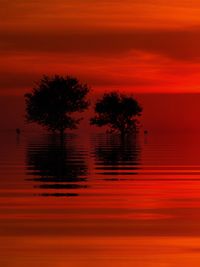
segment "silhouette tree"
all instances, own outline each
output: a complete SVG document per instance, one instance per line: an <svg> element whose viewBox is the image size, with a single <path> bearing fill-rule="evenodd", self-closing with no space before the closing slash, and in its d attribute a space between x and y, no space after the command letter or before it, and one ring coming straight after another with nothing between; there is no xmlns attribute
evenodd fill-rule
<svg viewBox="0 0 200 267"><path fill-rule="evenodd" d="M85 84L81 84L76 78L68 76L64 77L62 76L56 75L52 77L43 76L33 89L32 93L25 94L26 110L26 118L28 122L35 122L45 127L49 130L54 131L59 131L62 135L66 128L72 129L76 128L82 118L77 118L72 116L72 113L81 112L88 108L89 103L86 97L89 91L89 87Z"/></svg>
<svg viewBox="0 0 200 267"><path fill-rule="evenodd" d="M126 96L115 92L110 93L105 93L102 98L97 101L95 107L95 111L96 115L90 121L91 125L96 125L100 127L106 125L110 127L112 131L117 131L123 136L128 133L133 132L137 130L138 121L136 117L140 116L143 108L139 104L134 98L130 96Z"/></svg>

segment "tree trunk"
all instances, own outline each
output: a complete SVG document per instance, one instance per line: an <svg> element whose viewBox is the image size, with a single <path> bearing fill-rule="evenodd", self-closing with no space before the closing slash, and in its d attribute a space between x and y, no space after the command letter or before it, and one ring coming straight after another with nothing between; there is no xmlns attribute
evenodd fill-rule
<svg viewBox="0 0 200 267"><path fill-rule="evenodd" d="M64 141L64 129L60 129L60 140L62 144Z"/></svg>
<svg viewBox="0 0 200 267"><path fill-rule="evenodd" d="M121 128L120 131L121 138L124 139L125 137L125 129L123 128Z"/></svg>

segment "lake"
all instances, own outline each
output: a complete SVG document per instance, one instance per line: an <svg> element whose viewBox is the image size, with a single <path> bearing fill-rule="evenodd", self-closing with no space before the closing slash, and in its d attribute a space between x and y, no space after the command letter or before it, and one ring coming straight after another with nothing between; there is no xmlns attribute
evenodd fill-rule
<svg viewBox="0 0 200 267"><path fill-rule="evenodd" d="M23 133L18 137L12 132L0 133L1 148L0 153L0 234L1 238L0 249L0 267L33 267L37 266L54 267L90 267L94 266L137 267L200 266L200 140L199 135L183 134L148 134L148 136L130 136L124 141L116 135L106 134L67 134L62 142L56 135L37 133Z"/></svg>

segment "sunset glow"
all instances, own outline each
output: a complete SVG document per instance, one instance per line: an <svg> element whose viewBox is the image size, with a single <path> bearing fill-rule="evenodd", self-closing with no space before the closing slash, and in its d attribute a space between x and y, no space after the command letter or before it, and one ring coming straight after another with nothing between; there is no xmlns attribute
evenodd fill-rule
<svg viewBox="0 0 200 267"><path fill-rule="evenodd" d="M82 80L88 83L97 92L110 88L121 88L127 92L200 92L200 86L199 76L200 70L200 3L196 0L169 1L165 0L156 1L151 0L135 1L127 0L123 1L113 0L105 1L82 0L56 1L48 0L32 1L18 0L8 1L1 1L0 14L1 18L0 33L1 38L0 47L1 58L0 75L0 83L1 95L10 94L19 95L32 87L34 81L40 78L42 74L71 74L77 76Z"/></svg>
<svg viewBox="0 0 200 267"><path fill-rule="evenodd" d="M178 267L200 267L200 216L200 0L17 0L0 0L0 139L0 267Z"/></svg>

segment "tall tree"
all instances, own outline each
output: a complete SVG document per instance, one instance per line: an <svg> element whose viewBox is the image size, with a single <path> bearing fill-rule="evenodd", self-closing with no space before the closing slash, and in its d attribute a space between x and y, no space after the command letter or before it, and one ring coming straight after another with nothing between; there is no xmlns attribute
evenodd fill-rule
<svg viewBox="0 0 200 267"><path fill-rule="evenodd" d="M142 107L140 105L132 96L128 96L115 92L110 93L105 93L101 99L97 100L95 107L95 111L96 115L92 118L90 122L92 125L96 125L100 127L102 126L106 126L110 127L112 131L116 131L121 133L122 136L128 133L136 131L138 121L137 117L141 115L142 111Z"/></svg>
<svg viewBox="0 0 200 267"><path fill-rule="evenodd" d="M59 131L62 135L66 128L72 129L77 128L79 123L82 118L78 118L72 115L77 112L81 112L88 108L89 102L86 98L89 91L88 85L80 83L78 79L70 76L62 76L56 75L51 77L47 76L43 76L41 80L36 84L31 93L25 94L26 110L26 118L28 122L35 122L45 127L49 130L54 131Z"/></svg>

